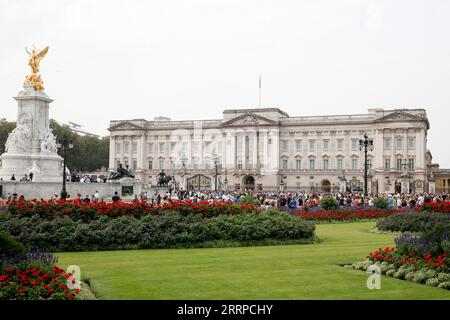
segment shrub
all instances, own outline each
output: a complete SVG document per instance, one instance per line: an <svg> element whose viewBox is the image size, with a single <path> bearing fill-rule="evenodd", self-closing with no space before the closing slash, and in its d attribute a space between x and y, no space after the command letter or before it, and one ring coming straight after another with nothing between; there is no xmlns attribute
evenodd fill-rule
<svg viewBox="0 0 450 320"><path fill-rule="evenodd" d="M449 230L450 228L450 213L440 213L418 212L399 212L384 218L377 223L377 228L384 231L405 232L426 232L433 231L437 225L442 225L442 228Z"/></svg>
<svg viewBox="0 0 450 320"><path fill-rule="evenodd" d="M379 197L373 200L374 207L378 209L387 209L388 207L388 199Z"/></svg>
<svg viewBox="0 0 450 320"><path fill-rule="evenodd" d="M219 215L209 218L199 214L182 215L173 211L167 211L162 215L149 215L139 219L129 216L125 216L114 219L105 219L93 220L85 222L67 217L59 219L49 220L35 215L30 218L12 218L6 222L0 224L0 229L8 232L16 239L28 244L33 249L38 248L54 252L63 251L111 250L120 249L189 247L198 246L209 241L237 241L294 240L309 240L313 238L315 228L313 223L292 217L287 213L274 210L268 210L261 213L244 213L237 215Z"/></svg>
<svg viewBox="0 0 450 320"><path fill-rule="evenodd" d="M329 196L325 197L323 197L320 201L320 207L325 210L335 210L339 208L339 203L337 199L333 197Z"/></svg>
<svg viewBox="0 0 450 320"><path fill-rule="evenodd" d="M428 285L436 287L440 284L439 280L436 278L430 278L426 280L425 284Z"/></svg>
<svg viewBox="0 0 450 320"><path fill-rule="evenodd" d="M450 255L450 242L449 240L445 240L441 242L441 247L443 252L449 255Z"/></svg>
<svg viewBox="0 0 450 320"><path fill-rule="evenodd" d="M12 257L10 256L20 255L25 253L25 247L20 243L9 236L8 234L4 233L0 233L0 257L3 256Z"/></svg>
<svg viewBox="0 0 450 320"><path fill-rule="evenodd" d="M262 205L261 204L260 200L256 197L252 195L248 195L240 198L239 203L242 204L260 205Z"/></svg>

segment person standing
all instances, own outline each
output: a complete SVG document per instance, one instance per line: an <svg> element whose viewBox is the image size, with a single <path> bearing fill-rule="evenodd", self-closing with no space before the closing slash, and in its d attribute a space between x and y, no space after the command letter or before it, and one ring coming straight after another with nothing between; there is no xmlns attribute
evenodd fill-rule
<svg viewBox="0 0 450 320"><path fill-rule="evenodd" d="M114 194L113 198L112 196L112 201L115 202L119 202L121 200L119 196L118 197L118 193L117 190Z"/></svg>
<svg viewBox="0 0 450 320"><path fill-rule="evenodd" d="M15 181L16 179L14 172L11 177L11 181Z"/></svg>

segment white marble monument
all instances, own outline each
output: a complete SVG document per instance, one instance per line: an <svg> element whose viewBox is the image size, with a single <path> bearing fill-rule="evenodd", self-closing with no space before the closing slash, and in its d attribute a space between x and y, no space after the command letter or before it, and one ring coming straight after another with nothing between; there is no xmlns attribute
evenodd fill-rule
<svg viewBox="0 0 450 320"><path fill-rule="evenodd" d="M49 127L49 104L53 101L45 94L43 84L39 72L39 63L48 51L48 47L38 53L34 50L30 55L29 65L32 67L32 73L27 77L23 86L23 90L14 98L18 103L18 111L16 127L9 135L5 145L5 153L0 156L0 178L6 181L10 180L14 173L17 180L33 172L33 181L40 182L61 182L62 178L62 158L57 154L56 139Z"/></svg>

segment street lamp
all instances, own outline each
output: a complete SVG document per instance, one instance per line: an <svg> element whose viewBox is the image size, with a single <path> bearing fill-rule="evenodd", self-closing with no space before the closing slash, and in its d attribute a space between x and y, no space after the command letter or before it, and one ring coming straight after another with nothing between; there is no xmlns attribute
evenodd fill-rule
<svg viewBox="0 0 450 320"><path fill-rule="evenodd" d="M67 197L66 184L66 167L67 149L73 149L73 141L68 139L67 135L63 135L63 138L58 140L57 143L57 148L62 149L64 153L63 160L63 186L61 192L61 199L66 199Z"/></svg>
<svg viewBox="0 0 450 320"><path fill-rule="evenodd" d="M226 192L227 190L227 186L228 182L227 175L227 170L225 170L225 176L224 183Z"/></svg>
<svg viewBox="0 0 450 320"><path fill-rule="evenodd" d="M215 154L212 157L214 162L215 168L215 191L217 191L218 174L218 166L220 158L220 157L217 153L213 153Z"/></svg>
<svg viewBox="0 0 450 320"><path fill-rule="evenodd" d="M368 139L368 136L366 131L364 134L364 140L360 139L359 142L359 149L361 152L364 148L365 155L364 164L364 195L368 195L367 187L368 173L368 163L367 154L368 150L372 151L374 147L372 139Z"/></svg>
<svg viewBox="0 0 450 320"><path fill-rule="evenodd" d="M185 188L185 182L184 178L186 174L187 169L185 164L188 159L187 158L185 154L183 153L180 158L181 162L182 162L182 166L181 170L180 175L182 179L183 188Z"/></svg>

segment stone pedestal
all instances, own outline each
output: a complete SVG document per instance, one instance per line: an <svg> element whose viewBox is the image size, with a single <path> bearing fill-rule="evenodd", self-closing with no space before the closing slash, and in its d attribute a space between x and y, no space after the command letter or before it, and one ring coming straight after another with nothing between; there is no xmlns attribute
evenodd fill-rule
<svg viewBox="0 0 450 320"><path fill-rule="evenodd" d="M4 180L10 180L13 173L17 180L25 176L25 174L33 173L33 181L46 182L60 182L62 179L62 158L57 154L56 139L49 127L49 104L53 101L44 92L36 91L32 85L24 85L24 89L14 98L18 103L18 111L16 127L9 135L5 145L6 152L0 156L0 177Z"/></svg>

